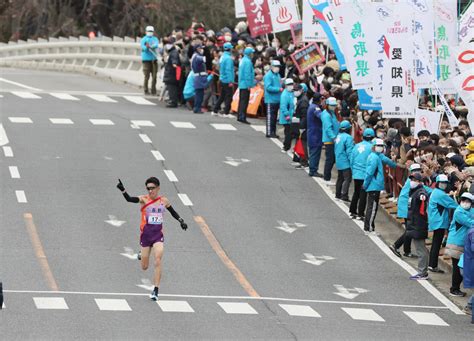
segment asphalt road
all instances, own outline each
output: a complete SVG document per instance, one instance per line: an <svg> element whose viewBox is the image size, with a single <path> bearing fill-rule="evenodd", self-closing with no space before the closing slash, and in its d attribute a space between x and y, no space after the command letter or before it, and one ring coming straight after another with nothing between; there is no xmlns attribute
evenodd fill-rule
<svg viewBox="0 0 474 341"><path fill-rule="evenodd" d="M0 201L0 279L3 283L6 307L0 312L0 331L3 339L285 339L468 339L474 330L470 320L428 283L408 281L410 267L403 268L377 238L368 238L348 216L341 205L328 197L324 186L291 166L288 156L258 130L265 122L252 119L253 126L242 125L234 120L167 109L154 98L143 98L135 89L84 76L40 71L0 69L0 92L1 121L9 143L0 129ZM148 300L152 270L141 271L138 261L130 259L138 249L139 205L126 203L115 185L120 177L131 195L145 194L144 182L151 175L161 179L161 192L188 223L190 227L185 233L170 215L166 216L164 270L159 303ZM176 128L171 122L183 122L192 128ZM212 124L228 124L231 130L216 129Z"/></svg>

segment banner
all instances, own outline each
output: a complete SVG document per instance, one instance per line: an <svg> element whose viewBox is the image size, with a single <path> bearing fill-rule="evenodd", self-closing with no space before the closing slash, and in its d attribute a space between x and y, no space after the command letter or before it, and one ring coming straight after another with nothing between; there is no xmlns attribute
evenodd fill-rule
<svg viewBox="0 0 474 341"><path fill-rule="evenodd" d="M296 3L296 0L268 0L268 4L274 33L290 30L291 29L290 24L300 21L300 18ZM254 0L254 2L261 2L261 0Z"/></svg>
<svg viewBox="0 0 474 341"><path fill-rule="evenodd" d="M415 114L415 127L414 136L417 136L418 132L422 130L428 130L432 134L438 134L441 117L441 113L433 111L421 109L417 108Z"/></svg>
<svg viewBox="0 0 474 341"><path fill-rule="evenodd" d="M458 127L459 123L459 122L457 118L454 114L446 100L440 89L436 86L435 85L435 89L437 94L444 109L445 113L452 128Z"/></svg>
<svg viewBox="0 0 474 341"><path fill-rule="evenodd" d="M310 4L310 0L303 0L302 29L303 42L326 42L327 38L321 25L319 20L312 10Z"/></svg>
<svg viewBox="0 0 474 341"><path fill-rule="evenodd" d="M459 42L460 44L469 42L471 40L470 39L474 38L474 4L472 3L471 3L468 8L461 17L459 21L459 27L458 34Z"/></svg>
<svg viewBox="0 0 474 341"><path fill-rule="evenodd" d="M257 114L258 109L260 105L264 95L264 90L263 88L259 86L254 86L256 87L251 88L249 103L247 107L247 114L254 116L258 115ZM240 93L239 89L237 89L233 96L233 99L231 105L231 110L234 112L238 112L239 94Z"/></svg>
<svg viewBox="0 0 474 341"><path fill-rule="evenodd" d="M468 108L469 114L474 120L474 73L468 70L455 77L453 81L458 93L461 97L467 108ZM474 129L474 125L470 126Z"/></svg>
<svg viewBox="0 0 474 341"><path fill-rule="evenodd" d="M291 29L291 33L293 40L293 42L296 46L302 43L302 22L300 21L301 22L294 23L290 25Z"/></svg>
<svg viewBox="0 0 474 341"><path fill-rule="evenodd" d="M341 70L346 70L346 63L344 55L341 49L341 46L337 37L337 31L335 22L336 18L333 13L329 7L329 2L326 0L307 0L313 12L313 14L319 21L331 46L335 53L337 59L339 63ZM335 3L336 5L340 5L340 2Z"/></svg>
<svg viewBox="0 0 474 341"><path fill-rule="evenodd" d="M294 52L291 56L292 59L300 74L302 74L312 68L324 62L325 60L324 56L321 52L318 45L316 43L312 43Z"/></svg>
<svg viewBox="0 0 474 341"><path fill-rule="evenodd" d="M247 0L248 1L244 1L245 10L250 31L252 37L256 37L260 35L264 35L272 32L272 26L267 0L255 0L251 1Z"/></svg>
<svg viewBox="0 0 474 341"><path fill-rule="evenodd" d="M452 94L456 92L452 81L456 74L456 66L454 58L452 56L454 46L458 45L457 24L457 1L447 0L435 0L435 31L437 58L437 84L440 90L445 94Z"/></svg>
<svg viewBox="0 0 474 341"><path fill-rule="evenodd" d="M358 91L357 89L359 104L359 108L363 110L382 110L382 107L380 102L375 102L373 99L373 94L371 94L372 91L364 89L359 89Z"/></svg>
<svg viewBox="0 0 474 341"><path fill-rule="evenodd" d="M245 7L244 4L244 0L234 0L235 8L235 17L238 18L242 18L246 17Z"/></svg>

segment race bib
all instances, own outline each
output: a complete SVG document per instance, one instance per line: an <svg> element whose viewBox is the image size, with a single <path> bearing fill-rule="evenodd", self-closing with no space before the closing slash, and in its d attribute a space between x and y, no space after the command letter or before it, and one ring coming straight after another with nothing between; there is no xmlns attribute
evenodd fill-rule
<svg viewBox="0 0 474 341"><path fill-rule="evenodd" d="M158 225L163 223L163 215L161 214L150 214L148 217L148 224L154 225Z"/></svg>

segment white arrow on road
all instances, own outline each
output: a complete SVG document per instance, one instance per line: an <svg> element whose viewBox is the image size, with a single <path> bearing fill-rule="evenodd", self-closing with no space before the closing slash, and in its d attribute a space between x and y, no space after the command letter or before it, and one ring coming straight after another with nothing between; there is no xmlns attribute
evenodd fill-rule
<svg viewBox="0 0 474 341"><path fill-rule="evenodd" d="M247 159L235 159L231 157L226 157L226 161L222 161L225 163L232 166L237 167L243 163L246 163L251 161Z"/></svg>
<svg viewBox="0 0 474 341"><path fill-rule="evenodd" d="M304 255L306 258L307 259L302 259L303 262L306 262L310 264L318 266L323 264L324 263L329 260L335 260L336 258L329 256L321 255L323 256L315 256L312 254L308 253L304 253Z"/></svg>
<svg viewBox="0 0 474 341"><path fill-rule="evenodd" d="M306 227L306 225L301 223L294 223L292 224L284 222L284 221L279 220L277 221L279 225L274 227L288 233L290 233L290 234L294 232L299 228Z"/></svg>
<svg viewBox="0 0 474 341"><path fill-rule="evenodd" d="M122 226L126 221L122 221L117 219L114 215L108 215L109 219L110 220L105 220L105 222L113 226L118 227Z"/></svg>
<svg viewBox="0 0 474 341"><path fill-rule="evenodd" d="M333 293L347 299L353 299L360 295L360 294L369 292L370 291L362 288L345 288L343 285L339 285L335 284L334 287L339 291Z"/></svg>
<svg viewBox="0 0 474 341"><path fill-rule="evenodd" d="M143 279L141 280L142 284L140 284L136 285L136 286L144 289L148 291L150 291L154 289L154 286L149 279Z"/></svg>
<svg viewBox="0 0 474 341"><path fill-rule="evenodd" d="M139 254L135 253L133 249L129 247L124 247L124 253L119 253L123 256L129 259L133 260L137 260L138 259L138 255Z"/></svg>

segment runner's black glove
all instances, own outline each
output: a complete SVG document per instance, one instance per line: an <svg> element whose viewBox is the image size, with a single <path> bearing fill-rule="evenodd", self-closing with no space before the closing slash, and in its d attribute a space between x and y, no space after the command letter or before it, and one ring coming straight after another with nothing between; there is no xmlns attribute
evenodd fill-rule
<svg viewBox="0 0 474 341"><path fill-rule="evenodd" d="M119 178L118 180L119 182L116 187L121 191L124 192L125 190L125 188L123 184Z"/></svg>
<svg viewBox="0 0 474 341"><path fill-rule="evenodd" d="M187 225L181 217L179 220L181 227L183 230L187 230L188 226Z"/></svg>

